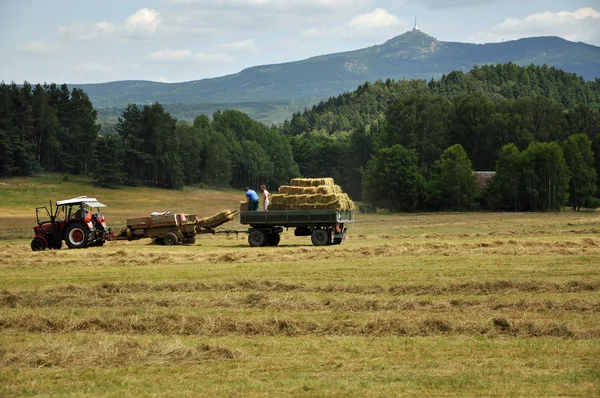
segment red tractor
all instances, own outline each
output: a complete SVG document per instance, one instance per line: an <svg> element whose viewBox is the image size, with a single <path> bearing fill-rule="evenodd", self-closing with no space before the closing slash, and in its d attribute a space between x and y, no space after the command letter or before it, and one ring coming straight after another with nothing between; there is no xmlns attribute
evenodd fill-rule
<svg viewBox="0 0 600 398"><path fill-rule="evenodd" d="M50 201L50 209L43 207L36 208L37 226L34 227L34 237L31 243L31 250L38 251L48 249L61 249L63 239L69 248L85 248L89 246L102 246L107 239L109 232L104 218L99 209L106 206L95 199L83 196L72 199L57 201L54 210ZM40 220L40 212L43 218Z"/></svg>

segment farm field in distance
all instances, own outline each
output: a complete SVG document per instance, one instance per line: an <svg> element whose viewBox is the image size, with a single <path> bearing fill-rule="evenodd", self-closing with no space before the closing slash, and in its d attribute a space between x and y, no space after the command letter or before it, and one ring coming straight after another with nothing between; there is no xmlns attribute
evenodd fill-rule
<svg viewBox="0 0 600 398"><path fill-rule="evenodd" d="M545 213L475 213L356 214L348 239L341 246L312 247L309 237L295 237L292 230L283 232L279 247L249 248L245 235L200 235L194 245L168 247L151 244L151 239L107 242L105 246L85 249L34 252L29 248L37 205L81 195L93 196L109 206L103 211L110 227L120 228L126 219L164 210L210 216L224 209L236 209L244 191L196 189L173 191L144 188L109 190L92 187L87 179L73 177L63 183L57 174L36 178L0 179L0 397L8 396L555 396L600 396L600 211ZM246 228L234 220L223 227L240 230Z"/></svg>

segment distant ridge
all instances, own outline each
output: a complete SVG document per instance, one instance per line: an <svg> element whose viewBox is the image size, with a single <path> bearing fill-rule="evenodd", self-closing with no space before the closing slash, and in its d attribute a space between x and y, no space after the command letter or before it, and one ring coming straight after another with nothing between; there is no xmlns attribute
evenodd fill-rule
<svg viewBox="0 0 600 398"><path fill-rule="evenodd" d="M299 61L250 67L237 73L220 77L180 83L162 83L143 81L125 81L94 84L71 85L83 89L97 108L110 107L121 108L131 103L146 104L158 101L163 104L225 104L234 108L236 103L270 102L277 101L287 103L294 101L301 103L313 102L353 90L366 81L393 79L398 80L419 78L428 80L456 70L468 71L475 65L491 64L512 62L518 65L543 64L581 75L584 79L591 80L600 77L600 47L578 42L572 42L556 37L536 37L498 43L478 44L441 41L419 30L415 29L390 39L383 44L357 50L318 56Z"/></svg>

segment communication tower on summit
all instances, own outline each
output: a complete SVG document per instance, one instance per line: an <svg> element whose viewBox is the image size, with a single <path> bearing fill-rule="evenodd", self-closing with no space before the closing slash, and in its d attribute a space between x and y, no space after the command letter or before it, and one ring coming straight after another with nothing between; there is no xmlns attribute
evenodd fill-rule
<svg viewBox="0 0 600 398"><path fill-rule="evenodd" d="M412 31L419 31L419 29L417 23L417 16L415 16L415 23L413 28Z"/></svg>

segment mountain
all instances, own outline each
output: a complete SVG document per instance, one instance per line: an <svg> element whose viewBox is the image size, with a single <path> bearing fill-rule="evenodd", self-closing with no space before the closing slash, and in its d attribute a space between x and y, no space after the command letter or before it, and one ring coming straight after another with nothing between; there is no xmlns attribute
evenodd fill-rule
<svg viewBox="0 0 600 398"><path fill-rule="evenodd" d="M556 37L537 37L499 43L477 44L440 41L418 30L413 30L393 38L382 44L358 50L319 56L300 61L251 67L234 74L221 77L180 83L161 83L146 81L125 81L95 84L72 85L82 89L87 93L96 108L112 107L121 108L131 103L146 104L158 101L162 104L186 104L170 107L192 113L227 108L245 109L252 117L255 107L262 109L263 116L257 119L267 121L280 111L276 121L282 121L281 109L293 110L344 92L353 90L365 81L414 79L419 78L428 80L456 70L466 71L477 65L512 62L518 65L544 64L577 74L588 80L600 77L600 47L578 42L572 42Z"/></svg>

